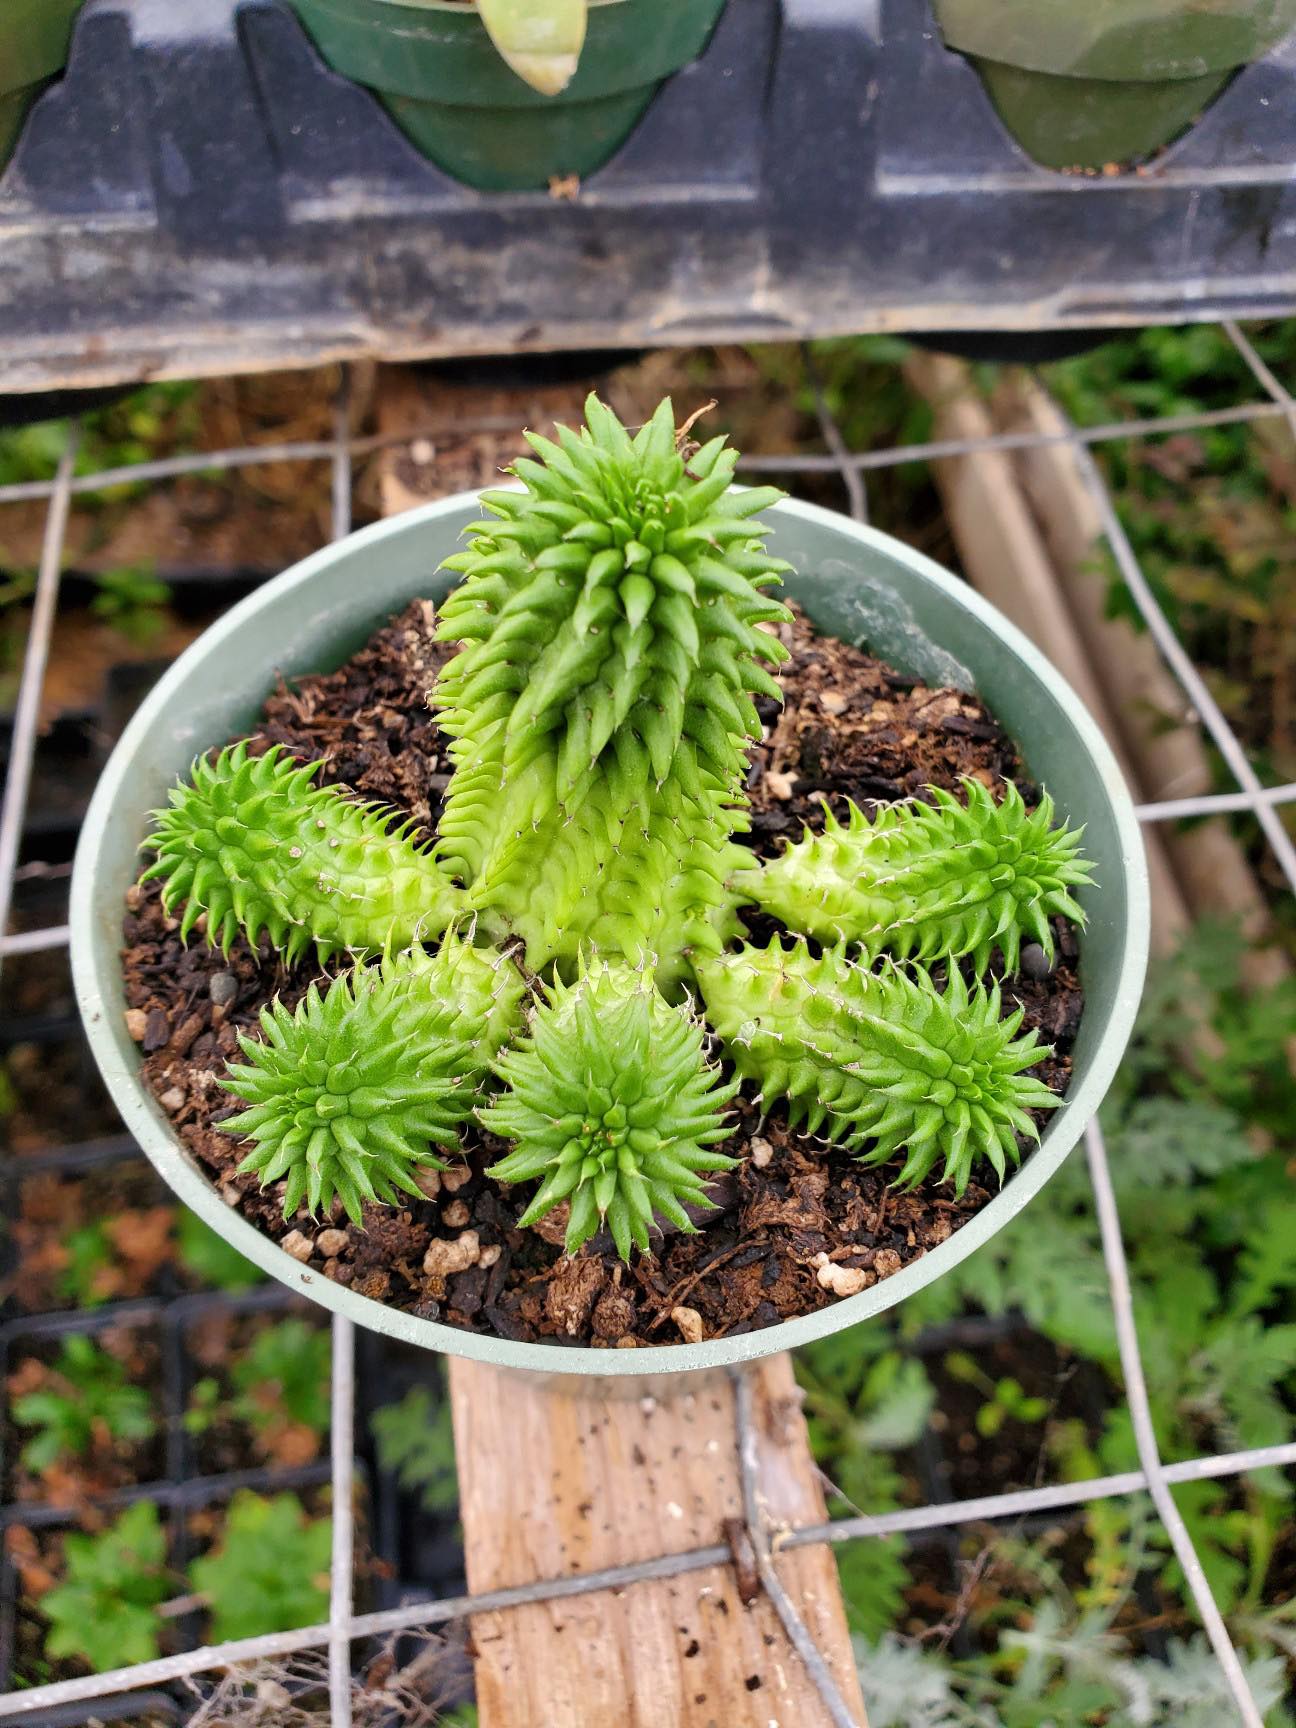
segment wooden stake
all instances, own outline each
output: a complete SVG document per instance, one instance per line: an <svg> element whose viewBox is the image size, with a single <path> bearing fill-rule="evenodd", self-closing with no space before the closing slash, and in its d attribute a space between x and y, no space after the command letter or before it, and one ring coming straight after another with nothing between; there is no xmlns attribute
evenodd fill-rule
<svg viewBox="0 0 1296 1728"><path fill-rule="evenodd" d="M1137 772L1106 691L1107 660L1091 660L1062 594L1050 556L1007 454L992 449L933 462L933 470L968 579L1036 642L1077 691L1102 730L1136 796L1140 793ZM960 439L988 437L996 428L963 363L941 356L915 353L906 364L906 375L935 408L935 436ZM1158 834L1144 831L1151 892L1153 945L1158 953L1169 953L1178 945L1190 922L1187 906Z"/></svg>
<svg viewBox="0 0 1296 1728"><path fill-rule="evenodd" d="M662 1401L650 1396L583 1396L463 1361L451 1363L451 1389L469 1586L474 1592L611 1566L724 1541L727 1522L743 1518L733 1386L723 1375ZM479 1616L471 1624L481 1728L752 1728L831 1728L831 1718L753 1572L729 1564L605 1592ZM825 1511L789 1359L784 1354L752 1369L760 1496L769 1519L790 1525L820 1520ZM792 1551L774 1561L781 1579L856 1720L865 1721L833 1557L825 1546Z"/></svg>

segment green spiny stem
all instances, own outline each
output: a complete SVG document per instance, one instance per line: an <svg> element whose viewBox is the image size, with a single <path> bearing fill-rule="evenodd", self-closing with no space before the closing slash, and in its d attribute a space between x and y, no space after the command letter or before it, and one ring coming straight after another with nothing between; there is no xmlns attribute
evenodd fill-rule
<svg viewBox="0 0 1296 1728"><path fill-rule="evenodd" d="M475 946L470 933L450 930L434 953L418 947L383 960L380 974L387 985L405 988L408 1003L400 1024L409 1023L411 1035L433 1031L450 1042L465 1042L473 1052L472 1072L475 1079L483 1078L498 1052L523 1025L522 1003L528 991L525 981L512 959L490 946Z"/></svg>
<svg viewBox="0 0 1296 1728"><path fill-rule="evenodd" d="M1053 803L1046 793L1032 813L1010 783L999 803L979 781L963 780L966 805L944 790L930 788L935 804L917 801L881 808L871 821L852 804L845 827L829 814L822 835L807 834L776 860L734 876L733 886L793 930L823 941L859 944L870 958L883 952L930 962L969 954L978 973L985 970L997 945L1009 973L1017 969L1022 938L1034 938L1052 957L1051 915L1060 914L1083 926L1084 914L1069 890L1090 883L1093 868L1078 854L1082 831L1053 826Z"/></svg>
<svg viewBox="0 0 1296 1728"><path fill-rule="evenodd" d="M862 1163L881 1164L903 1148L908 1154L896 1184L912 1189L943 1159L942 1178L963 1193L975 1160L986 1157L1002 1179L1007 1164L1019 1160L1018 1135L1039 1139L1028 1110L1056 1108L1061 1100L1040 1081L1024 1073L1050 1053L1032 1033L1018 1037L1022 1011L1003 1018L999 987L968 989L955 966L943 996L926 971L910 976L896 967L876 975L848 959L840 948L813 958L803 941L787 948L775 939L765 950L751 946L699 964L697 971L709 1017L741 1075L759 1083L764 1104L786 1097L791 1121L863 1152Z"/></svg>
<svg viewBox="0 0 1296 1728"><path fill-rule="evenodd" d="M574 812L599 777L623 810L647 789L674 777L689 796L739 798L745 772L745 742L760 733L752 693L779 694L765 663L778 664L787 653L760 625L788 614L763 592L787 566L763 553L764 528L754 517L780 495L775 489L730 490L736 455L715 438L686 462L677 448L673 410L666 400L633 440L612 412L591 395L582 432L558 427L556 442L528 434L540 461L520 460L513 469L525 490L483 493L489 518L471 526L472 546L446 563L465 578L444 603L439 636L464 648L443 670L434 694L442 727L453 737L454 774L440 828L439 857L469 884L494 873L498 853L509 854L516 836L544 820L555 807Z"/></svg>
<svg viewBox="0 0 1296 1728"><path fill-rule="evenodd" d="M658 1213L688 1233L696 1230L683 1206L708 1206L705 1176L733 1166L733 1158L708 1149L727 1135L723 1112L738 1083L724 1084L705 1062L702 1025L684 1009L668 1006L646 971L594 961L570 987L558 983L534 1016L528 1040L499 1057L495 1070L508 1089L478 1114L487 1129L519 1144L488 1172L502 1182L542 1181L520 1222L525 1228L567 1199L571 1204L564 1246L573 1255L606 1220L619 1254L628 1261L632 1244L645 1252Z"/></svg>
<svg viewBox="0 0 1296 1728"><path fill-rule="evenodd" d="M289 1217L303 1201L315 1215L338 1194L352 1220L361 1224L364 1200L396 1201L398 1190L420 1193L412 1172L419 1167L445 1168L429 1145L454 1146L500 1043L519 1021L524 984L510 961L452 934L435 955L418 951L340 976L322 994L314 984L293 1012L277 1001L261 1014L262 1039L239 1038L246 1063L228 1067L225 1088L250 1106L221 1124L223 1130L257 1142L239 1169L258 1173L263 1187L285 1178L284 1213Z"/></svg>
<svg viewBox="0 0 1296 1728"><path fill-rule="evenodd" d="M745 825L745 814L730 810L718 795L693 801L670 781L639 795L624 809L606 785L597 783L574 816L554 809L536 828L524 831L511 853L499 856L493 873L468 892L469 905L480 911L485 927L498 941L511 934L524 939L529 964L538 970L554 960L569 974L583 949L632 963L654 956L658 988L673 998L696 955L718 951L740 928L725 881L747 855L729 838L732 828Z"/></svg>
<svg viewBox="0 0 1296 1728"><path fill-rule="evenodd" d="M168 808L154 812L155 827L143 845L158 857L140 879L162 878L165 909L186 902L181 934L186 939L201 913L207 914L207 941L227 952L240 928L254 944L263 930L291 962L313 944L321 960L344 950L360 956L439 934L462 906L460 895L427 851L409 838L413 825L380 806L362 803L337 790L311 784L322 764L298 765L277 747L253 757L243 742L194 763L190 782L173 788Z"/></svg>

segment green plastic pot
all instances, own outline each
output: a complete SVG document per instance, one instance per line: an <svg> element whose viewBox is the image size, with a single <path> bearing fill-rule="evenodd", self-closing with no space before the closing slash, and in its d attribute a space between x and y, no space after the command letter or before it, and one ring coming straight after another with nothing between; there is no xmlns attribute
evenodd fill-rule
<svg viewBox="0 0 1296 1728"><path fill-rule="evenodd" d="M0 8L0 168L8 161L30 106L45 85L63 69L67 59L73 22L83 0L4 0Z"/></svg>
<svg viewBox="0 0 1296 1728"><path fill-rule="evenodd" d="M192 1159L140 1077L141 1053L127 1032L119 952L125 892L140 870L138 847L168 789L202 750L252 727L275 679L335 667L363 644L377 626L416 597L442 597L450 578L433 574L480 512L474 496L461 494L365 529L305 560L240 603L187 650L148 695L113 752L88 811L74 865L70 914L74 982L91 1049L127 1127L180 1198L242 1254L298 1291L367 1327L427 1348L591 1387L727 1366L807 1343L877 1315L933 1281L987 1241L1028 1203L1074 1146L1112 1079L1133 1025L1145 968L1148 934L1148 891L1138 824L1118 766L1078 697L1025 637L978 595L914 549L816 506L785 501L769 512L772 548L796 568L786 587L819 628L852 642L864 642L913 677L974 686L1025 751L1029 772L1050 790L1062 815L1085 825L1085 849L1097 864L1097 885L1081 894L1089 916L1080 959L1086 1001L1067 1101L1051 1118L1039 1146L985 1208L938 1248L865 1292L765 1330L710 1341L621 1351L520 1342L472 1334L375 1302L301 1265L226 1203Z"/></svg>
<svg viewBox="0 0 1296 1728"><path fill-rule="evenodd" d="M1048 168L1100 167L1137 161L1169 142L1193 122L1241 66L1270 51L1296 24L1296 0L1070 0L933 0L945 44L972 58L1004 123L1028 154Z"/></svg>
<svg viewBox="0 0 1296 1728"><path fill-rule="evenodd" d="M577 72L559 96L545 96L529 87L501 60L473 5L459 0L291 0L324 59L339 73L372 88L409 138L426 156L464 183L485 190L543 189L554 176L587 175L607 161L634 127L663 80L700 54L725 3L717 0L590 0L587 32Z"/></svg>

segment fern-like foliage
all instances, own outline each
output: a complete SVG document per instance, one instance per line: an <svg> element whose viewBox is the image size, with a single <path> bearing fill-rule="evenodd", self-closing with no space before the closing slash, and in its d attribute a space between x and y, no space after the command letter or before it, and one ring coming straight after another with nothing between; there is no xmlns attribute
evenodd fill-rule
<svg viewBox="0 0 1296 1728"><path fill-rule="evenodd" d="M435 693L441 726L454 738L455 773L440 826L440 857L464 882L492 884L551 812L573 814L600 781L618 818L641 806L644 794L670 780L706 810L714 794L737 800L745 771L744 744L760 732L752 693L779 694L767 668L787 657L781 643L758 626L788 613L764 592L787 566L765 554L758 512L780 496L776 489L730 490L736 455L717 437L686 461L677 447L673 410L666 400L634 438L595 396L589 397L584 430L558 429L556 442L528 434L537 456L514 465L524 490L485 492L481 504L492 514L469 529L471 548L446 562L464 578L444 604L439 635L463 648L442 672Z"/></svg>
<svg viewBox="0 0 1296 1728"><path fill-rule="evenodd" d="M1018 1136L1039 1139L1028 1110L1057 1107L1058 1096L1026 1071L1049 1053L1032 1034L1018 1037L1022 1011L1003 1018L999 987L968 989L955 967L943 995L927 973L869 972L837 949L815 958L802 941L788 948L776 940L763 949L751 946L700 965L698 975L708 1013L739 1073L759 1083L763 1102L787 1098L791 1121L861 1151L862 1163L884 1163L902 1148L908 1153L896 1185L911 1189L943 1161L942 1177L963 1193L976 1159L985 1157L1000 1177L1019 1159Z"/></svg>
<svg viewBox="0 0 1296 1728"><path fill-rule="evenodd" d="M411 822L401 822L395 813L312 783L322 764L299 765L277 747L253 757L242 742L193 765L190 781L171 790L169 807L153 812L155 826L143 845L158 855L141 879L162 878L165 909L186 902L180 931L186 939L201 914L207 914L207 941L227 952L240 929L255 943L262 931L290 961L313 945L321 960L341 951L362 955L441 933L460 907L457 891L430 855L410 838Z"/></svg>
<svg viewBox="0 0 1296 1728"><path fill-rule="evenodd" d="M1078 855L1082 830L1054 825L1054 807L1046 793L1031 813L1010 783L999 803L976 779L963 779L965 803L942 789L930 788L934 804L918 801L882 807L871 820L852 804L844 826L829 813L822 835L808 833L773 862L740 873L734 885L790 928L825 942L857 943L871 959L883 951L928 962L970 954L975 969L984 972L997 945L1010 972L1017 970L1022 937L1034 938L1051 958L1054 947L1049 918L1057 913L1083 925L1085 916L1070 890L1091 882L1092 868Z"/></svg>
<svg viewBox="0 0 1296 1728"><path fill-rule="evenodd" d="M470 1115L487 1065L513 1025L524 986L509 961L479 957L463 938L451 936L435 956L416 953L337 978L323 995L315 984L292 1012L278 1001L261 1012L262 1039L240 1037L245 1063L229 1066L224 1085L249 1106L221 1124L225 1131L250 1138L257 1144L239 1168L260 1175L262 1187L284 1179L284 1214L289 1217L304 1201L314 1216L338 1195L351 1219L360 1224L365 1200L395 1203L400 1191L420 1194L413 1172L420 1167L444 1168L431 1146L457 1146L459 1129Z"/></svg>
<svg viewBox="0 0 1296 1728"><path fill-rule="evenodd" d="M683 1008L670 1006L655 988L649 972L597 962L583 971L572 986L556 985L533 1019L528 1040L501 1055L496 1068L507 1089L479 1113L485 1127L518 1145L488 1173L508 1183L541 1179L541 1184L520 1221L525 1228L565 1200L570 1202L565 1248L574 1255L605 1220L621 1257L628 1260L632 1244L645 1251L656 1213L686 1232L696 1231L684 1205L708 1206L705 1177L733 1166L733 1158L710 1149L727 1134L723 1111L738 1083L723 1084L704 1058L703 1027Z"/></svg>

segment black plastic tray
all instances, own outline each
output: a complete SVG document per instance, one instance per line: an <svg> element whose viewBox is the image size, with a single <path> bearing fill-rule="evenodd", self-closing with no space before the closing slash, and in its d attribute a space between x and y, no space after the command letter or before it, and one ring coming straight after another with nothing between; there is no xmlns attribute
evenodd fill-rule
<svg viewBox="0 0 1296 1728"><path fill-rule="evenodd" d="M369 355L393 358L479 352L671 344L869 330L1031 329L1270 314L1296 309L1296 51L1291 44L1241 73L1192 130L1145 171L1107 178L1061 175L1030 163L1002 128L971 65L943 48L924 0L731 0L705 55L666 86L622 150L567 203L544 194L474 194L419 158L371 95L328 71L280 0L151 0L128 15L124 0L90 0L75 34L68 74L37 103L0 188L0 391L34 391Z"/></svg>

